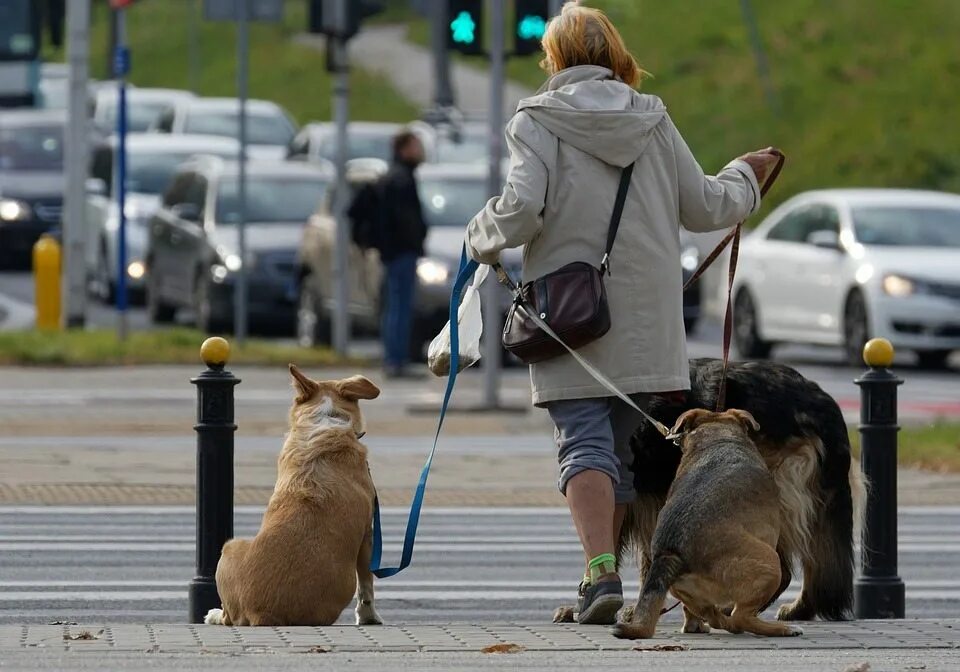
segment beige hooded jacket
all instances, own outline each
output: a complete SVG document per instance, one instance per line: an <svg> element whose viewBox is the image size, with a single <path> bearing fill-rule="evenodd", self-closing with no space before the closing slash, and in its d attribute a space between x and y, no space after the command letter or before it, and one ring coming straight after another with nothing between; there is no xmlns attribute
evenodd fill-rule
<svg viewBox="0 0 960 672"><path fill-rule="evenodd" d="M682 308L682 272L680 262L679 226L698 233L730 227L760 207L760 192L751 166L735 159L716 176L706 176L674 125L659 97L641 94L615 78L609 69L593 66L577 66L553 75L537 95L523 100L505 130L510 163L504 191L470 221L466 235L467 255L482 263L495 263L501 250L523 246L523 280L532 280L578 260L600 266L621 169L636 162L619 230L610 258L611 274L605 278L612 324L608 334L579 350L626 394L690 389ZM572 357L566 355L530 366L534 405L556 400L611 396Z"/></svg>

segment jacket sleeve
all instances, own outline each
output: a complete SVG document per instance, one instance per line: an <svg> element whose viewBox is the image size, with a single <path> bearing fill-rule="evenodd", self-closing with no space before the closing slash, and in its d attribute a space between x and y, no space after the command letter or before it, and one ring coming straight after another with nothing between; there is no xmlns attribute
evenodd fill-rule
<svg viewBox="0 0 960 672"><path fill-rule="evenodd" d="M506 143L510 158L508 173L502 194L489 200L485 206L468 224L465 238L467 253L470 258L484 264L491 264L497 261L502 250L521 246L533 239L542 226L542 214L545 202L547 185L547 168L543 156L545 146L549 144L548 132L524 113L520 111L509 123L506 132Z"/></svg>
<svg viewBox="0 0 960 672"><path fill-rule="evenodd" d="M704 232L732 227L761 208L760 190L753 169L745 161L738 159L730 162L715 176L706 175L672 121L668 118L669 128L672 135L678 175L680 224L686 229L695 232Z"/></svg>

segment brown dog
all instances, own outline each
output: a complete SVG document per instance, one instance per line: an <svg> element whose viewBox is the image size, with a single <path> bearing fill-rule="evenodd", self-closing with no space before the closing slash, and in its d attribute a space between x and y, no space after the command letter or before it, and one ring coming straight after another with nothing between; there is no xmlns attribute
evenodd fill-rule
<svg viewBox="0 0 960 672"><path fill-rule="evenodd" d="M652 538L652 562L629 622L615 625L612 634L622 638L652 638L668 591L683 601L684 617L683 633L710 632L705 623L734 633L747 632L768 636L792 636L802 634L802 630L782 623L764 621L757 616L778 591L782 579L777 545L782 530L777 484L749 433L759 431L759 426L749 412L733 409L720 413L697 409L682 414L668 437L679 441L683 456Z"/></svg>
<svg viewBox="0 0 960 672"><path fill-rule="evenodd" d="M369 569L372 539L371 523L375 489L368 467L366 448L360 442L364 425L357 400L376 398L381 391L362 375L328 383L311 380L293 365L289 366L297 396L290 411L290 428L278 460L278 479L258 533L253 539L234 539L225 543L215 577L223 608L211 610L204 621L209 624L266 626L287 625L329 625L334 623L357 591L356 624L381 624L374 606L373 577Z"/></svg>

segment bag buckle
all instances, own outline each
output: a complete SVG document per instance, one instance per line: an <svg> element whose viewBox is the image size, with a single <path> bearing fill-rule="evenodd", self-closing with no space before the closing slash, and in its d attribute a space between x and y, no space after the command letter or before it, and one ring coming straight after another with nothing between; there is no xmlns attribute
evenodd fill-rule
<svg viewBox="0 0 960 672"><path fill-rule="evenodd" d="M601 275L611 275L610 268L610 260L609 253L605 253L601 261L600 269L601 271Z"/></svg>

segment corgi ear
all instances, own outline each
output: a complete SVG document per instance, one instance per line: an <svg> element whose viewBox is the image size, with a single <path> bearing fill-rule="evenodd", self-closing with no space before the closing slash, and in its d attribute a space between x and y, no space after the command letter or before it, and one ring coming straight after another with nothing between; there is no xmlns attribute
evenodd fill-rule
<svg viewBox="0 0 960 672"><path fill-rule="evenodd" d="M294 364L289 364L289 370L293 379L293 386L297 393L297 397L295 399L295 403L300 404L304 403L313 397L319 389L319 385L314 381L309 378Z"/></svg>
<svg viewBox="0 0 960 672"><path fill-rule="evenodd" d="M711 415L710 411L703 409L692 409L682 414L676 421L667 438L675 441L679 439L685 434L693 430L707 418Z"/></svg>
<svg viewBox="0 0 960 672"><path fill-rule="evenodd" d="M374 399L378 397L380 393L380 389L373 383L363 376L358 375L339 381L336 385L337 392L345 399L350 401Z"/></svg>
<svg viewBox="0 0 960 672"><path fill-rule="evenodd" d="M747 411L739 409L730 409L726 412L737 419L744 427L748 432L751 431L756 432L760 430L760 425L751 414Z"/></svg>

